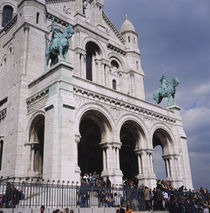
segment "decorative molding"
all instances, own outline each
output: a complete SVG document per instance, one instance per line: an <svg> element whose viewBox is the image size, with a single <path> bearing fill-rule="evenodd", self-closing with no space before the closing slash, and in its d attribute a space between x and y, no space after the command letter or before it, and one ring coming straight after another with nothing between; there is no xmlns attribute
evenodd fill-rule
<svg viewBox="0 0 210 213"><path fill-rule="evenodd" d="M7 102L8 98L8 97L5 98L0 101L0 107Z"/></svg>
<svg viewBox="0 0 210 213"><path fill-rule="evenodd" d="M57 17L56 16L49 13L47 13L47 19L52 20L54 16L54 18L55 22L62 25L63 26L67 27L69 24L69 23Z"/></svg>
<svg viewBox="0 0 210 213"><path fill-rule="evenodd" d="M27 106L27 112L30 113L35 111L39 109L44 107L47 101L49 93L49 88L47 88L37 93L26 100Z"/></svg>
<svg viewBox="0 0 210 213"><path fill-rule="evenodd" d="M7 109L6 108L0 111L0 122L4 119L6 118L7 113Z"/></svg>
<svg viewBox="0 0 210 213"><path fill-rule="evenodd" d="M125 44L125 41L122 35L121 34L115 27L109 19L104 12L103 10L102 16L105 21L112 30L114 33L119 39L122 43L123 44Z"/></svg>
<svg viewBox="0 0 210 213"><path fill-rule="evenodd" d="M74 0L46 0L46 4L51 4L58 3L69 2L76 1Z"/></svg>
<svg viewBox="0 0 210 213"><path fill-rule="evenodd" d="M14 18L12 18L10 22L0 31L0 34L4 33L3 32L7 33L7 32L10 28L14 26L17 21L17 15L15 15Z"/></svg>
<svg viewBox="0 0 210 213"><path fill-rule="evenodd" d="M34 103L35 102L36 102L43 97L48 96L49 90L49 88L47 88L37 93L26 100L26 102L28 106Z"/></svg>
<svg viewBox="0 0 210 213"><path fill-rule="evenodd" d="M105 103L122 109L131 111L142 115L143 116L148 116L148 117L164 121L171 123L175 123L176 121L177 120L173 118L147 109L139 106L133 105L129 103L119 100L103 95L95 93L91 91L88 91L84 89L74 86L74 88L73 89L75 94L94 100L96 100L104 104Z"/></svg>
<svg viewBox="0 0 210 213"><path fill-rule="evenodd" d="M126 52L123 50L109 43L107 46L109 49L114 50L114 51L119 53L123 55L126 55Z"/></svg>

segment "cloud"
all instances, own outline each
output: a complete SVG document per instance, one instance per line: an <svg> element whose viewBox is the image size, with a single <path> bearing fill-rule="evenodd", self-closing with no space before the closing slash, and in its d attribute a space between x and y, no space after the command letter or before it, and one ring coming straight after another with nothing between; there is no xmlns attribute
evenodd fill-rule
<svg viewBox="0 0 210 213"><path fill-rule="evenodd" d="M184 111L182 115L183 115L184 126L190 134L192 136L196 134L201 134L199 133L205 132L210 130L210 109L205 107L196 107L198 108L194 108Z"/></svg>

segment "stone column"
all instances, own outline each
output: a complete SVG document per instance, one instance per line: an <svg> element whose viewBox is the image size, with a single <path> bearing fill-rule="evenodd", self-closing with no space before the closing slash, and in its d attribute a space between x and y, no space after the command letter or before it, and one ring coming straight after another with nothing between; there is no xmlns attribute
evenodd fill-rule
<svg viewBox="0 0 210 213"><path fill-rule="evenodd" d="M99 60L97 59L95 59L95 68L94 70L93 68L94 72L92 72L93 76L93 81L94 81L98 84L100 84L100 71L99 66L100 68L99 64Z"/></svg>
<svg viewBox="0 0 210 213"><path fill-rule="evenodd" d="M81 78L87 79L86 78L86 54L81 54Z"/></svg>
<svg viewBox="0 0 210 213"><path fill-rule="evenodd" d="M32 145L31 147L31 166L30 170L33 171L34 171L34 156L35 152L34 154L34 149Z"/></svg>
<svg viewBox="0 0 210 213"><path fill-rule="evenodd" d="M121 145L120 143L110 142L105 142L101 144L103 150L103 154L104 168L102 173L102 177L107 177L108 175L110 179L113 184L122 184L122 173L120 169L119 152Z"/></svg>
<svg viewBox="0 0 210 213"><path fill-rule="evenodd" d="M107 170L107 166L106 155L106 149L103 149L103 170L106 171Z"/></svg>
<svg viewBox="0 0 210 213"><path fill-rule="evenodd" d="M77 67L76 71L76 75L79 77L81 77L81 53L80 52L76 52L76 67Z"/></svg>
<svg viewBox="0 0 210 213"><path fill-rule="evenodd" d="M139 174L141 175L143 173L142 170L142 163L141 154L139 152L137 156L138 158L138 162Z"/></svg>
<svg viewBox="0 0 210 213"><path fill-rule="evenodd" d="M81 135L79 134L75 134L75 147L76 145L75 151L76 159L75 168L75 172L79 174L79 176L81 172L80 168L78 164L78 145L80 141L81 137Z"/></svg>

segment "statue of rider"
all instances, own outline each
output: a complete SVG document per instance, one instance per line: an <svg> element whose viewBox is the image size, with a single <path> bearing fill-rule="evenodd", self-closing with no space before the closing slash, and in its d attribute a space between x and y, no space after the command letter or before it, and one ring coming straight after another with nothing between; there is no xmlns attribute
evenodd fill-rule
<svg viewBox="0 0 210 213"><path fill-rule="evenodd" d="M169 83L166 79L164 74L163 74L160 80L161 84L160 88L161 88L165 91Z"/></svg>
<svg viewBox="0 0 210 213"><path fill-rule="evenodd" d="M55 50L58 44L57 44L59 40L61 37L61 31L59 27L55 28L54 25L54 16L53 18L51 28L52 33L52 37L50 42L50 46L52 50Z"/></svg>

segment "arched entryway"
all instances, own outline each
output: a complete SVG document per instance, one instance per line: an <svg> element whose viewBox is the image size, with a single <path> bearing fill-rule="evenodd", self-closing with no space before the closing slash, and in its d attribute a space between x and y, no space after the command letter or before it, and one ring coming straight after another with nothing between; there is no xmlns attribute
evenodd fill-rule
<svg viewBox="0 0 210 213"><path fill-rule="evenodd" d="M154 150L153 155L153 164L155 173L158 179L166 179L170 180L170 179L172 176L172 167L170 159L173 153L172 146L172 140L169 134L164 130L160 128L155 131L153 135L153 146Z"/></svg>
<svg viewBox="0 0 210 213"><path fill-rule="evenodd" d="M30 151L30 171L42 176L43 170L44 144L44 133L45 125L44 127L45 121L45 117L42 115L37 115L33 120L30 127L29 138L29 144L31 148Z"/></svg>
<svg viewBox="0 0 210 213"><path fill-rule="evenodd" d="M120 168L123 174L123 178L130 179L132 179L139 174L139 166L141 166L142 165L138 165L138 159L137 152L139 149L140 144L143 139L144 135L142 130L138 124L132 121L126 121L122 126L120 132L120 138L122 145L120 151Z"/></svg>
<svg viewBox="0 0 210 213"><path fill-rule="evenodd" d="M107 120L103 114L99 112L94 110L90 110L85 113L82 117L80 123L79 132L80 130L81 137L80 141L78 145L78 164L81 170L82 175L86 173L92 173L96 172L97 174L101 174L101 173L104 169L103 155L103 151L101 145L102 143L108 139L108 135L111 130L111 128Z"/></svg>

